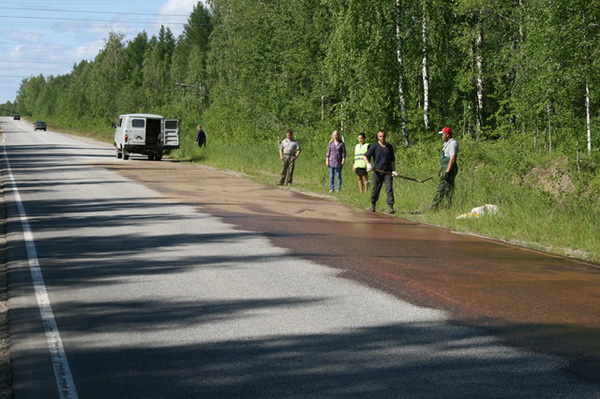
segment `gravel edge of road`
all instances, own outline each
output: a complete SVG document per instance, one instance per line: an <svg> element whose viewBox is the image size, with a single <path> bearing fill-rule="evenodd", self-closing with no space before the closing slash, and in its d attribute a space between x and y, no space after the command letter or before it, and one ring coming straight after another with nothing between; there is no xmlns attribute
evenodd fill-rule
<svg viewBox="0 0 600 399"><path fill-rule="evenodd" d="M8 320L8 284L7 267L5 255L6 237L6 210L4 198L4 185L3 160L0 156L0 399L7 399L12 398L12 379L10 353L10 334Z"/></svg>

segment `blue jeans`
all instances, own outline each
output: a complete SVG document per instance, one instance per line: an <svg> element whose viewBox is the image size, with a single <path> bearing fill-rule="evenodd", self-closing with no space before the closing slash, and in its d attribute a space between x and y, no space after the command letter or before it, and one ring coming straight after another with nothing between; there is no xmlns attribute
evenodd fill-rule
<svg viewBox="0 0 600 399"><path fill-rule="evenodd" d="M329 182L330 190L334 190L334 183L335 177L337 174L337 183L338 191L341 190L342 182L342 168L341 166L335 167L330 166L328 167L329 171Z"/></svg>

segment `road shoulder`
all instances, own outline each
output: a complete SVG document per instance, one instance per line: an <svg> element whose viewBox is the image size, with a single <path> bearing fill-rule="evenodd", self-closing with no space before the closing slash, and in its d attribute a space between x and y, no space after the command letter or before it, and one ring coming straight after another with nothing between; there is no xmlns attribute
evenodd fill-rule
<svg viewBox="0 0 600 399"><path fill-rule="evenodd" d="M0 398L12 398L11 380L10 345L10 337L8 323L7 266L5 259L6 227L6 212L4 198L4 184L3 173L0 173ZM2 164L0 158L0 171L3 171Z"/></svg>

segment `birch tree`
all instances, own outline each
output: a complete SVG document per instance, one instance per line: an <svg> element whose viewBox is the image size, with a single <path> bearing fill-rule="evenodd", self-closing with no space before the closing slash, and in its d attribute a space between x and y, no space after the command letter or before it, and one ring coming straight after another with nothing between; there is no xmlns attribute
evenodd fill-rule
<svg viewBox="0 0 600 399"><path fill-rule="evenodd" d="M405 146L409 146L409 140L407 124L407 119L406 98L404 86L404 66L403 43L404 38L403 35L403 7L402 0L396 0L396 42L397 44L396 53L398 69L398 98L400 113L400 120L402 139Z"/></svg>
<svg viewBox="0 0 600 399"><path fill-rule="evenodd" d="M428 42L428 24L427 1L423 1L423 5L421 25L422 55L421 66L421 70L423 89L423 115L424 129L428 132L431 128L429 110L430 95L429 90Z"/></svg>
<svg viewBox="0 0 600 399"><path fill-rule="evenodd" d="M484 123L483 118L484 102L483 104L484 94L483 61L482 49L483 47L483 35L480 23L478 23L476 29L475 55L476 75L477 109L477 126L478 132L482 131Z"/></svg>
<svg viewBox="0 0 600 399"><path fill-rule="evenodd" d="M91 79L89 86L90 109L87 110L93 117L102 118L108 121L118 113L116 95L119 91L122 85L120 84L126 79L125 68L125 54L124 35L121 33L111 32L103 48L94 60Z"/></svg>
<svg viewBox="0 0 600 399"><path fill-rule="evenodd" d="M327 44L325 64L329 86L328 90L330 95L336 102L333 109L340 123L344 121L345 125L365 131L390 127L394 125L395 108L398 103L396 21L396 13L395 2L384 2L370 3L363 0L332 0L328 3L331 8L332 32Z"/></svg>

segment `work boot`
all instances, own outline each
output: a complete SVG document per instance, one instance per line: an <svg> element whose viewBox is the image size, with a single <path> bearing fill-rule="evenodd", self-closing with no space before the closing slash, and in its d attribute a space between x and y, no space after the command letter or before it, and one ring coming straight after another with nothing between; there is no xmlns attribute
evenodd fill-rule
<svg viewBox="0 0 600 399"><path fill-rule="evenodd" d="M395 212L392 204L388 205L388 214L394 214Z"/></svg>
<svg viewBox="0 0 600 399"><path fill-rule="evenodd" d="M371 212L375 212L376 211L375 206L375 204L371 204L370 207L367 208L367 210Z"/></svg>

